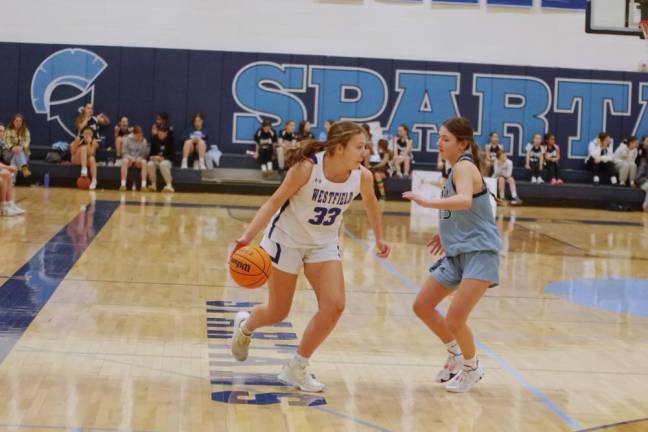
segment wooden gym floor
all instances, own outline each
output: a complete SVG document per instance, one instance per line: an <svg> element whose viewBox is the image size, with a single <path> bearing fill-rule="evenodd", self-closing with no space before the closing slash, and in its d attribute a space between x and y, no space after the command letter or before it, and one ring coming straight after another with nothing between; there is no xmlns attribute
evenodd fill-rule
<svg viewBox="0 0 648 432"><path fill-rule="evenodd" d="M479 341L479 355L486 368L486 377L470 394L450 394L432 381L445 358L444 347L411 313L411 304L432 260L424 246L431 232L421 232L409 216L409 203L386 203L386 238L393 246L392 256L384 262L372 256L366 220L358 201L347 216L342 243L347 289L347 309L336 329L312 359L312 372L328 386L324 394L302 394L278 385L274 377L284 360L292 355L304 326L316 308L315 296L301 278L289 320L255 334L249 361L237 364L229 355L228 343L234 311L264 300L266 289L244 290L233 285L225 269L228 249L264 198L234 195L122 193L30 188L17 190L19 204L29 211L25 217L0 219L0 431L550 431L587 430L644 431L648 429L648 222L647 214L549 208L500 208L497 222L505 242L501 263L501 286L489 291L469 321Z"/></svg>

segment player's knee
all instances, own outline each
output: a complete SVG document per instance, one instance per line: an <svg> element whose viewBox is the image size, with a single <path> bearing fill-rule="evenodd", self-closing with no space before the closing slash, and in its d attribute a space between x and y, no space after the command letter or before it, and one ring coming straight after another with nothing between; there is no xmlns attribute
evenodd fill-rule
<svg viewBox="0 0 648 432"><path fill-rule="evenodd" d="M326 315L336 320L341 316L345 308L345 298L339 298L337 299L333 299L326 304L321 306L320 309L324 311Z"/></svg>
<svg viewBox="0 0 648 432"><path fill-rule="evenodd" d="M465 321L461 318L456 316L455 314L449 313L446 317L446 324L451 332L455 334L462 330L463 329L465 325Z"/></svg>

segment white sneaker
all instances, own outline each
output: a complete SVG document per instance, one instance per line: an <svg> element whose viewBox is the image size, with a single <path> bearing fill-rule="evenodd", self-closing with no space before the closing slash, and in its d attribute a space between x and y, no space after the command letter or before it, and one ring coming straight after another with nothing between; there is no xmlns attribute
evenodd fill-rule
<svg viewBox="0 0 648 432"><path fill-rule="evenodd" d="M181 168L182 169L188 169L188 163L187 159L182 159Z"/></svg>
<svg viewBox="0 0 648 432"><path fill-rule="evenodd" d="M205 170L206 168L205 162L202 159L199 163L199 169L201 170Z"/></svg>
<svg viewBox="0 0 648 432"><path fill-rule="evenodd" d="M532 177L531 179L531 183L534 184L536 183L536 177Z"/></svg>
<svg viewBox="0 0 648 432"><path fill-rule="evenodd" d="M296 359L290 359L283 367L282 371L278 376L278 380L285 384L307 392L320 392L326 388L324 384L314 379L312 375L308 373L306 364L300 364Z"/></svg>
<svg viewBox="0 0 648 432"><path fill-rule="evenodd" d="M81 169L81 177L86 177L88 176L88 172L87 167Z"/></svg>
<svg viewBox="0 0 648 432"><path fill-rule="evenodd" d="M616 185L617 184L617 180L616 176L612 176L610 179L610 183L613 185Z"/></svg>
<svg viewBox="0 0 648 432"><path fill-rule="evenodd" d="M595 176L593 177L593 181L596 185L597 184L600 182L599 176Z"/></svg>
<svg viewBox="0 0 648 432"><path fill-rule="evenodd" d="M462 370L463 366L463 355L461 354L456 355L449 352L447 359L442 370L439 371L436 378L436 383L445 383L451 380Z"/></svg>
<svg viewBox="0 0 648 432"><path fill-rule="evenodd" d="M97 181L96 178L93 178L89 186L89 190L96 190L97 185Z"/></svg>
<svg viewBox="0 0 648 432"><path fill-rule="evenodd" d="M232 354L237 361L244 361L248 358L249 347L251 340L251 336L245 335L241 329L241 323L249 318L250 314L245 311L240 311L235 315L234 330L232 338L231 349Z"/></svg>
<svg viewBox="0 0 648 432"><path fill-rule="evenodd" d="M469 371L462 369L460 373L447 383L445 387L447 391L455 393L464 393L470 391L483 377L486 372L477 361L477 368Z"/></svg>
<svg viewBox="0 0 648 432"><path fill-rule="evenodd" d="M8 217L17 216L22 213L20 213L9 205L5 204L1 210L0 208L0 215Z"/></svg>
<svg viewBox="0 0 648 432"><path fill-rule="evenodd" d="M545 181L541 178L543 177L537 177L536 180L537 184L543 184L544 182Z"/></svg>
<svg viewBox="0 0 648 432"><path fill-rule="evenodd" d="M15 213L15 215L21 215L25 213L26 211L23 209L17 206L16 206L15 202L11 201L10 203L9 201L9 206Z"/></svg>
<svg viewBox="0 0 648 432"><path fill-rule="evenodd" d="M167 184L163 189L162 191L171 193L175 192L175 191L171 184Z"/></svg>
<svg viewBox="0 0 648 432"><path fill-rule="evenodd" d="M121 159L116 159L114 165L116 167L120 167L121 163Z"/></svg>

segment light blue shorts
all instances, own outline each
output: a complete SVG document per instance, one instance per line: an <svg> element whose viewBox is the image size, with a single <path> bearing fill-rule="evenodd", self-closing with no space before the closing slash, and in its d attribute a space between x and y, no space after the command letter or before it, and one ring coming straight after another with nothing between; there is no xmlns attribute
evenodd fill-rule
<svg viewBox="0 0 648 432"><path fill-rule="evenodd" d="M477 251L464 253L453 257L443 257L430 267L431 276L444 286L448 288L455 289L458 287L462 279L475 279L490 282L489 287L493 287L499 284L499 253L492 251Z"/></svg>

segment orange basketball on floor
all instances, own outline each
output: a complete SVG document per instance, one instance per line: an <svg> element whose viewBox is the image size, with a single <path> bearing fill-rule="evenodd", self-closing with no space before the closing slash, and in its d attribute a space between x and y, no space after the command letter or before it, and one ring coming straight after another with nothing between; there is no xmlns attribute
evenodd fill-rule
<svg viewBox="0 0 648 432"><path fill-rule="evenodd" d="M89 189L91 182L91 180L86 176L81 176L77 178L76 184L78 189L82 189L85 190Z"/></svg>
<svg viewBox="0 0 648 432"><path fill-rule="evenodd" d="M262 286L268 279L271 269L271 263L269 255L259 246L248 245L238 250L230 257L229 264L229 271L232 278L238 285L244 288L257 288Z"/></svg>

